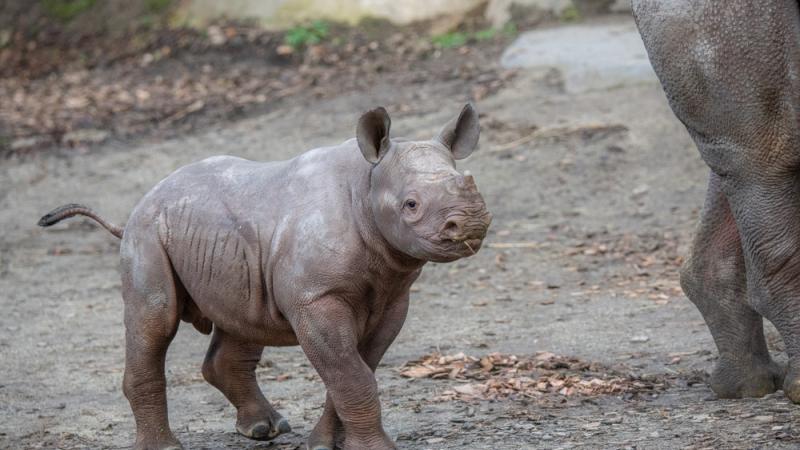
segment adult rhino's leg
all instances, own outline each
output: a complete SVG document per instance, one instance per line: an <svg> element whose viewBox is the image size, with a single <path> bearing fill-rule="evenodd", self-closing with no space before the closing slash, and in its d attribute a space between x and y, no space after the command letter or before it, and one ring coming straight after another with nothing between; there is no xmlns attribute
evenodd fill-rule
<svg viewBox="0 0 800 450"><path fill-rule="evenodd" d="M706 200L690 255L681 271L681 284L685 293L701 312L710 330L719 351L720 358L711 376L711 387L718 396L724 398L759 397L781 389L783 370L770 357L763 334L763 318L751 308L746 299L747 294L744 259L740 237L727 199L721 189L719 176L711 172Z"/></svg>
<svg viewBox="0 0 800 450"><path fill-rule="evenodd" d="M125 304L124 318L126 331L126 359L123 383L123 391L129 402L135 418L137 434L134 449L139 450L155 450L178 449L183 448L170 430L167 412L165 361L167 349L177 330L179 323L180 300L178 296L171 265L155 233L149 233L134 226L127 227L122 246L122 291Z"/></svg>
<svg viewBox="0 0 800 450"><path fill-rule="evenodd" d="M789 370L784 380L784 387L791 400L800 401L800 227L800 124L798 113L800 106L800 14L797 0L731 0L723 2L712 0L676 0L668 3L655 0L633 0L633 11L651 61L675 113L686 126L711 170L720 176L720 187L726 197L738 229L745 263L748 298L753 309L772 322L783 336L790 359Z"/></svg>
<svg viewBox="0 0 800 450"><path fill-rule="evenodd" d="M220 329L215 327L211 342L202 369L203 375L206 380L221 391L237 409L237 419L236 428L239 433L251 439L262 440L272 439L283 433L291 431L288 421L279 414L263 395L257 383L255 371L263 350L263 346L237 340Z"/></svg>
<svg viewBox="0 0 800 450"><path fill-rule="evenodd" d="M753 308L773 323L783 338L789 359L789 367L783 385L786 394L793 402L800 403L800 177L797 171L781 173L766 170L761 174L735 184L729 197L742 238L747 269L747 283Z"/></svg>

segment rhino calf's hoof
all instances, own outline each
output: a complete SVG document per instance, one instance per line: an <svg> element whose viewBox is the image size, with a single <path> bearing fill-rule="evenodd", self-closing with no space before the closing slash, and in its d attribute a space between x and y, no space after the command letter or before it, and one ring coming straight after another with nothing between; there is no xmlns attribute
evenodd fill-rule
<svg viewBox="0 0 800 450"><path fill-rule="evenodd" d="M267 421L261 421L248 425L244 425L238 422L236 427L237 431L244 436L256 440L271 440L282 434L291 432L291 427L286 418L280 418L275 424L271 424Z"/></svg>
<svg viewBox="0 0 800 450"><path fill-rule="evenodd" d="M169 441L167 442L158 442L138 443L132 448L135 450L184 450L184 448L179 442L175 441Z"/></svg>

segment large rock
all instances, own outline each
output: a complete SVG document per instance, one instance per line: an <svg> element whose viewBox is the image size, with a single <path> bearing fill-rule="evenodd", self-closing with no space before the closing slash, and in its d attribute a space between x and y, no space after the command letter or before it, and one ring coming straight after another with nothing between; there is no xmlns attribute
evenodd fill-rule
<svg viewBox="0 0 800 450"><path fill-rule="evenodd" d="M580 13L592 13L613 11L628 8L629 0L226 0L185 0L182 4L180 13L190 24L201 25L222 17L234 19L255 19L266 27L280 29L314 19L322 19L354 24L367 17L385 19L400 25L450 15L459 15L473 10L482 3L487 5L487 17L498 28L510 20L514 7L534 9L560 16L568 9L574 8Z"/></svg>
<svg viewBox="0 0 800 450"><path fill-rule="evenodd" d="M561 16L567 9L574 7L572 0L490 0L486 12L486 17L494 26L498 28L510 21L512 18L512 8L519 7L535 9L551 13L557 16Z"/></svg>
<svg viewBox="0 0 800 450"><path fill-rule="evenodd" d="M628 84L657 81L648 59L647 54L633 20L623 22L610 23L580 24L532 31L521 34L504 52L501 61L502 65L509 68L532 68L551 67L559 70L564 80L565 89L569 92L575 93L612 88Z"/></svg>
<svg viewBox="0 0 800 450"><path fill-rule="evenodd" d="M486 17L494 26L498 28L510 21L512 17L514 8L535 10L548 13L560 18L571 9L581 15L592 15L606 13L622 13L630 11L630 0L489 0L486 12Z"/></svg>
<svg viewBox="0 0 800 450"><path fill-rule="evenodd" d="M183 3L181 12L190 23L202 24L221 17L236 19L256 19L267 27L280 29L309 20L322 19L354 24L366 17L385 19L401 25L451 14L459 14L471 10L487 0L228 0L224 2L216 0L189 0Z"/></svg>

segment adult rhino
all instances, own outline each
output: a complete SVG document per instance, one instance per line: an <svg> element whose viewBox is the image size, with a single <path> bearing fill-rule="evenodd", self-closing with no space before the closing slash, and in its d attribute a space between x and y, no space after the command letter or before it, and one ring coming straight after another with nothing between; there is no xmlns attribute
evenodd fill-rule
<svg viewBox="0 0 800 450"><path fill-rule="evenodd" d="M660 0L632 0L633 11L651 61L676 116L684 123L710 170L708 192L690 257L681 270L681 284L686 294L701 311L721 355L711 378L711 387L720 398L762 396L782 388L794 403L800 402L800 172L800 126L798 112L800 105L800 13L797 0ZM789 359L788 371L772 361L764 337L762 316L773 323L784 340Z"/></svg>

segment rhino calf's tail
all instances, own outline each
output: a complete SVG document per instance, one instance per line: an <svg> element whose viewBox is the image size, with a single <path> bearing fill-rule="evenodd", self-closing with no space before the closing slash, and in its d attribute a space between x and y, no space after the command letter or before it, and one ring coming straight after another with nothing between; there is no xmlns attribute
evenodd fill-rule
<svg viewBox="0 0 800 450"><path fill-rule="evenodd" d="M123 234L123 228L107 221L102 218L89 208L83 205L77 204L69 204L58 207L45 215L36 223L40 226L45 227L53 225L64 219L77 215L83 215L91 218L97 222L117 238L122 238Z"/></svg>

